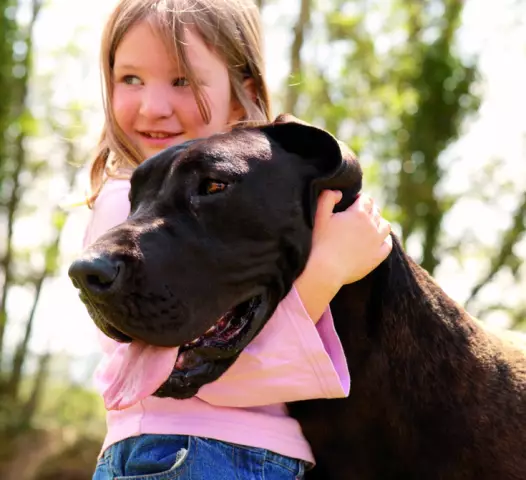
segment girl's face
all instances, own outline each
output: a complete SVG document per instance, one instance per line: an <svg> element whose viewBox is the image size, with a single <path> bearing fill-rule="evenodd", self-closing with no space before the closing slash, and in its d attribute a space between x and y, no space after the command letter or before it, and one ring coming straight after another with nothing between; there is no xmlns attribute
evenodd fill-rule
<svg viewBox="0 0 526 480"><path fill-rule="evenodd" d="M115 120L131 142L137 146L145 159L166 148L195 138L204 137L227 130L229 123L240 119L243 114L242 108L232 97L227 67L215 52L209 49L200 36L188 28L185 34L186 52L204 97L208 103L211 115L210 123L206 124L202 119L196 100L185 76L169 53L160 37L156 35L147 22L140 22L126 33L116 50L113 74L114 86L112 104Z"/></svg>

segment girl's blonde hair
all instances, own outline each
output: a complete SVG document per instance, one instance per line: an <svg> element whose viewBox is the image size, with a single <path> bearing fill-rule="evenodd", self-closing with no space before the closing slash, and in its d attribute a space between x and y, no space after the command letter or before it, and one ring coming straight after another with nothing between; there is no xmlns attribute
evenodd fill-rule
<svg viewBox="0 0 526 480"><path fill-rule="evenodd" d="M106 177L118 177L138 166L144 159L138 150L126 137L115 121L112 107L113 85L113 69L116 51L125 34L135 25L143 20L149 22L167 46L168 50L184 71L195 96L198 107L204 122L209 123L211 118L210 108L200 89L195 75L188 60L184 44L184 29L190 27L200 34L203 40L224 62L228 70L233 99L239 102L246 112L243 122L269 122L271 117L269 94L264 74L263 45L259 12L252 0L120 0L108 20L103 33L100 56L103 84L103 96L105 120L96 155L90 166L91 193L87 203L91 207L99 193ZM253 83L253 95L243 86L246 79L251 79Z"/></svg>

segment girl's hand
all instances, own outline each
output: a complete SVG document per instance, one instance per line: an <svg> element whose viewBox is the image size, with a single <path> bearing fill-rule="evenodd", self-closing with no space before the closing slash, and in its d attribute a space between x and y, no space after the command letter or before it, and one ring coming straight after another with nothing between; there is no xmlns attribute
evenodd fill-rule
<svg viewBox="0 0 526 480"><path fill-rule="evenodd" d="M343 198L340 191L323 191L319 198L315 221L313 236L313 244L310 259L321 269L320 274L331 276L340 286L360 280L377 267L389 254L392 248L392 243L390 235L391 228L389 222L382 218L372 198L362 194L358 198L353 205L343 212L333 213L334 206Z"/></svg>
<svg viewBox="0 0 526 480"><path fill-rule="evenodd" d="M329 303L343 285L360 280L377 267L389 254L392 248L391 231L390 224L380 216L378 209L371 198L365 195L360 195L353 205L343 212L333 213L334 206L342 199L341 191L327 191L321 193L318 202L314 228L312 249L305 269L296 281L295 286L307 312L315 322L319 319Z"/></svg>

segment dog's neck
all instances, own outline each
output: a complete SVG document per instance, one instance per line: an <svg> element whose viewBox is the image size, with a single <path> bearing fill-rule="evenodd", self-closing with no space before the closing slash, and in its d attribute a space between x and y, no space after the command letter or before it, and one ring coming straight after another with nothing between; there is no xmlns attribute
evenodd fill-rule
<svg viewBox="0 0 526 480"><path fill-rule="evenodd" d="M389 257L373 272L361 281L343 287L331 304L336 328L346 351L351 353L348 362L352 373L358 373L377 354L389 359L390 366L397 363L405 367L413 361L418 362L425 358L429 361L439 363L443 362L452 363L451 348L444 348L444 342L466 345L468 337L473 334L472 323L465 312L454 302L446 296L430 276L407 256L402 249L397 239L393 237L393 249Z"/></svg>

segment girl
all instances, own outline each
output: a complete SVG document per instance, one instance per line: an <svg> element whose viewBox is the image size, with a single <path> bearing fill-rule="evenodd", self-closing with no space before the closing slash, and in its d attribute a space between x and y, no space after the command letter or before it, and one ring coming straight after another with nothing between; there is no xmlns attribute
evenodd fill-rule
<svg viewBox="0 0 526 480"><path fill-rule="evenodd" d="M307 266L264 329L219 380L202 388L196 397L184 401L153 396L174 367L178 348L157 348L136 343L120 344L103 336L104 358L96 372L96 385L106 402L108 429L94 478L195 479L301 479L305 466L315 461L297 422L288 416L284 402L307 399L343 397L349 393L350 378L341 347L335 332L328 304L341 286L360 279L377 266L390 253L389 224L378 215L371 200L363 196L345 212L331 214L340 194L325 192L320 196L315 225L312 251ZM92 215L84 241L88 245L109 228L124 221L128 213L129 175L135 166L162 149L192 139L226 131L236 125L271 121L269 98L264 77L259 15L251 0L120 0L108 21L103 36L101 55L105 90L105 121L99 152L91 167Z"/></svg>

